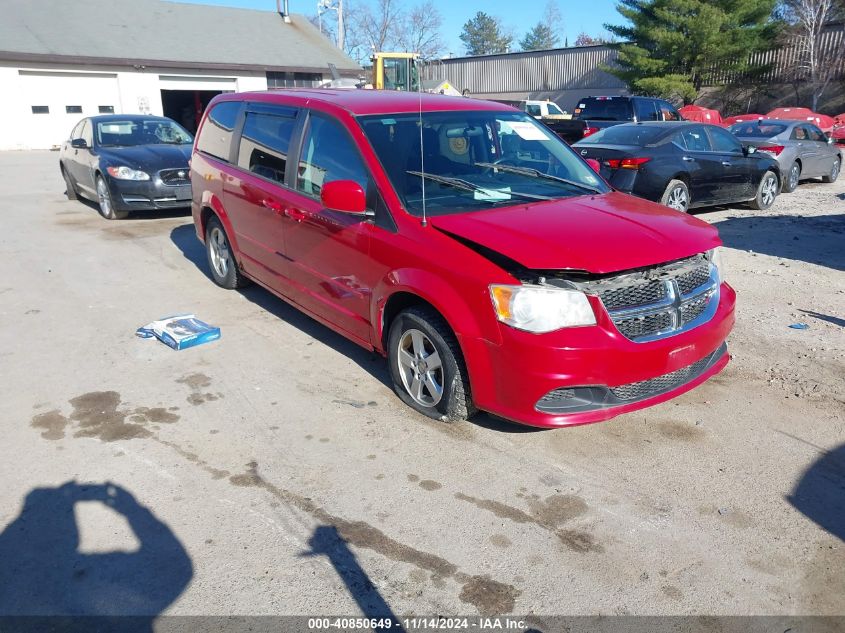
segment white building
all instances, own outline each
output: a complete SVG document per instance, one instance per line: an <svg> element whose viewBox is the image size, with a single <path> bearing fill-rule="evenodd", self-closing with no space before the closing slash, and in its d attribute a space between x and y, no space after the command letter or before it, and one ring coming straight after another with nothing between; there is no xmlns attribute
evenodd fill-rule
<svg viewBox="0 0 845 633"><path fill-rule="evenodd" d="M169 116L190 129L195 127L199 114L213 96L222 92L313 85L329 77L329 63L334 64L343 76L358 77L362 69L327 40L303 15L284 16L276 12L240 9L154 0L0 0L0 85L3 89L0 105L0 149L50 148L61 144L79 119L101 113L146 113Z"/></svg>

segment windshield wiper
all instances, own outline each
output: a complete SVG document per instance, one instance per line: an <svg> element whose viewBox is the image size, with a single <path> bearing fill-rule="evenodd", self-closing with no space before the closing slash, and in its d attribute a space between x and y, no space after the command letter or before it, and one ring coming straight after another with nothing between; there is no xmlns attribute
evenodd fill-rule
<svg viewBox="0 0 845 633"><path fill-rule="evenodd" d="M545 179L563 183L578 188L598 194L602 193L600 189L581 183L557 176L547 174L534 168L483 162L477 162L473 164L480 167L496 169L501 171L513 173Z"/></svg>
<svg viewBox="0 0 845 633"><path fill-rule="evenodd" d="M517 197L534 200L550 200L555 199L551 197L519 192L511 191L500 191L493 189L483 187L459 178L443 176L420 171L407 170L406 173L437 182L449 186L467 191L476 192L496 192L513 197ZM504 201L502 200L489 200L492 201Z"/></svg>

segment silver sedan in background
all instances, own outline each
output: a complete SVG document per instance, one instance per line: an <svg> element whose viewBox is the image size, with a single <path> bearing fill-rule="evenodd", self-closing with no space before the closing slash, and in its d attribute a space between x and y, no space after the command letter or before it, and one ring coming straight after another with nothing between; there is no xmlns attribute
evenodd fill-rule
<svg viewBox="0 0 845 633"><path fill-rule="evenodd" d="M782 191L789 193L796 189L800 180L819 177L826 183L834 182L838 177L843 161L843 151L816 126L809 122L761 119L733 124L729 129L743 145L756 147L758 151L768 152L778 161L782 175Z"/></svg>

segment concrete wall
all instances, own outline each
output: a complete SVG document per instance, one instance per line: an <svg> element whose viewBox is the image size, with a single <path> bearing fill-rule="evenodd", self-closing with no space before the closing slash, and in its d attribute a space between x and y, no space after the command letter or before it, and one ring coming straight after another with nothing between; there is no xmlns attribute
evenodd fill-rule
<svg viewBox="0 0 845 633"><path fill-rule="evenodd" d="M99 114L99 106L113 106L115 113L145 113L162 116L161 90L209 90L232 91L266 90L266 75L262 72L239 71L235 73L200 71L189 69L138 68L70 65L25 65L0 62L0 83L4 88L4 98L0 100L0 150L19 149L47 149L59 145L66 139L72 128L81 118ZM34 114L31 106L48 106L49 114ZM65 112L68 106L80 106L83 113Z"/></svg>

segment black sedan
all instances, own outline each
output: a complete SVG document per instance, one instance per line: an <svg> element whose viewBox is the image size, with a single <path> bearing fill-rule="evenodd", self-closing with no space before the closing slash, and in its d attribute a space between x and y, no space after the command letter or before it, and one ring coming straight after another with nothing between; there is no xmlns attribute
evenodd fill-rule
<svg viewBox="0 0 845 633"><path fill-rule="evenodd" d="M691 208L729 203L748 202L756 209L767 209L773 204L780 190L781 175L776 161L767 154L755 152L754 148L744 148L732 134L717 126L691 122L642 122L609 127L573 145L582 157L599 161L601 174L616 189L658 202L684 212Z"/></svg>
<svg viewBox="0 0 845 633"><path fill-rule="evenodd" d="M191 194L189 167L193 138L186 130L169 118L139 115L105 115L82 119L75 127L60 151L60 168L66 184L67 198L72 199L82 196L98 202L101 215L108 219L123 219L133 210L151 210L190 206Z"/></svg>

